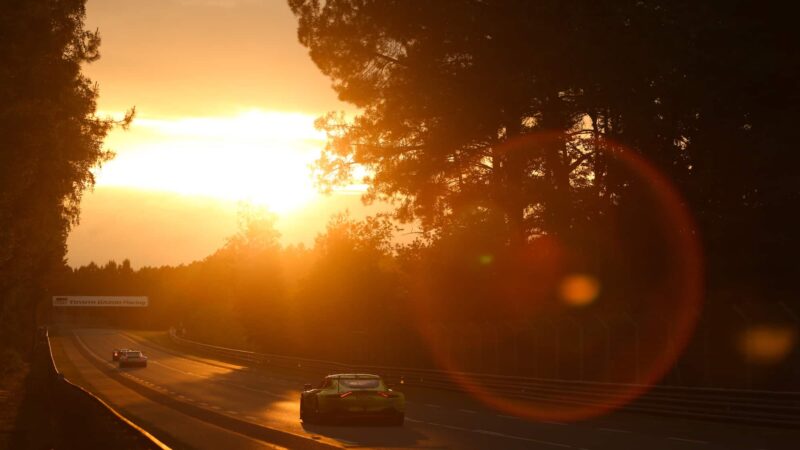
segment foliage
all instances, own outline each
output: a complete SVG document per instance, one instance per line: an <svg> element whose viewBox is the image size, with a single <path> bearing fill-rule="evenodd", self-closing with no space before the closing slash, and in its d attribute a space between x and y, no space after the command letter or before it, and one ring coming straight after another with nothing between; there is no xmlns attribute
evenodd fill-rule
<svg viewBox="0 0 800 450"><path fill-rule="evenodd" d="M5 1L0 4L0 134L3 140L0 150L0 317L0 342L20 347L27 342L33 329L36 303L44 296L49 275L63 267L67 232L78 220L81 194L95 183L91 169L113 157L113 153L103 148L103 140L110 128L118 124L127 125L132 118L133 110L120 122L95 116L98 87L81 73L81 65L99 59L100 34L84 29L85 0Z"/></svg>
<svg viewBox="0 0 800 450"><path fill-rule="evenodd" d="M9 348L0 349L0 376L5 377L17 373L23 369L25 365L23 360L19 353L16 350Z"/></svg>
<svg viewBox="0 0 800 450"><path fill-rule="evenodd" d="M727 283L742 277L768 284L786 283L796 275L797 239L792 236L800 223L784 214L800 200L794 168L799 153L786 151L786 135L797 120L798 65L790 43L795 41L794 28L780 8L765 8L756 1L712 2L674 1L638 2L574 1L455 1L288 0L299 21L298 38L322 72L330 78L341 99L359 107L362 113L350 122L333 112L318 122L329 133L329 146L317 166L322 185L348 183L358 167L368 168L370 189L365 200L394 200L400 220L420 220L427 231L440 232L482 213L512 247L520 248L540 235L559 235L576 244L602 240L610 219L634 225L639 219L642 187L615 155L623 147L653 163L682 193L696 216L710 256L712 281Z"/></svg>
<svg viewBox="0 0 800 450"><path fill-rule="evenodd" d="M133 272L128 261L118 264L112 261L100 267L93 263L63 273L56 282L57 290L85 295L148 295L151 306L142 314L130 313L123 315L110 311L96 311L108 324L130 327L161 328L182 324L193 337L224 345L251 347L272 352L284 352L289 348L297 352L310 351L328 333L342 334L368 327L386 327L403 322L398 268L393 258L392 225L385 217L372 217L356 222L345 213L332 217L325 232L320 234L313 249L279 246L273 216L259 211L250 211L243 215L238 233L231 237L223 248L203 260L185 266L152 268L148 266Z"/></svg>

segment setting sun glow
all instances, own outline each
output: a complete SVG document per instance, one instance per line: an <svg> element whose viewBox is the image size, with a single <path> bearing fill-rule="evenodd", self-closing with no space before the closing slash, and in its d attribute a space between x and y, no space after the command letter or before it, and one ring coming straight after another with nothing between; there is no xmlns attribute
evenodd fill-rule
<svg viewBox="0 0 800 450"><path fill-rule="evenodd" d="M129 131L115 131L109 138L109 147L117 152L117 156L97 171L97 186L112 186L213 197L234 201L243 201L266 207L277 213L285 213L304 206L317 195L311 178L309 165L316 159L324 143L325 134L313 128L314 116L302 114L252 110L234 115L213 117L162 118L137 117Z"/></svg>

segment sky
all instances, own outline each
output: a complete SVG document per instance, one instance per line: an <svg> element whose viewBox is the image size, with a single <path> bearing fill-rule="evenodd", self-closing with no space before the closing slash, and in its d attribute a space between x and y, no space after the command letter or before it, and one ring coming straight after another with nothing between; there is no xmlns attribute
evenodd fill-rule
<svg viewBox="0 0 800 450"><path fill-rule="evenodd" d="M130 259L134 267L184 264L210 255L236 232L238 214L244 202L276 212L283 243L311 243L333 212L348 209L356 218L379 211L382 207L361 205L358 185L326 197L316 192L308 169L324 146L325 136L312 126L315 118L329 111L355 112L352 107L339 101L330 86L330 80L320 73L296 38L296 20L284 0L87 0L87 29L98 29L102 38L101 59L84 67L84 71L100 88L99 115L118 117L135 105L137 117L128 131L113 130L105 143L117 156L95 171L97 186L83 197L81 221L68 238L68 263L72 266Z"/></svg>

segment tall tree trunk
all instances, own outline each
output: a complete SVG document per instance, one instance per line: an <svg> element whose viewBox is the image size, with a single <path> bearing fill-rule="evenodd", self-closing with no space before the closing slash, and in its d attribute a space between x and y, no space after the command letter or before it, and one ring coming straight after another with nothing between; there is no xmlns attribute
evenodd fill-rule
<svg viewBox="0 0 800 450"><path fill-rule="evenodd" d="M546 225L550 233L563 234L568 233L572 220L572 202L569 162L566 152L566 139L565 132L569 125L563 101L559 99L557 94L552 94L544 109L540 123L544 134L541 140L542 151L544 158L548 188L548 201L546 205Z"/></svg>

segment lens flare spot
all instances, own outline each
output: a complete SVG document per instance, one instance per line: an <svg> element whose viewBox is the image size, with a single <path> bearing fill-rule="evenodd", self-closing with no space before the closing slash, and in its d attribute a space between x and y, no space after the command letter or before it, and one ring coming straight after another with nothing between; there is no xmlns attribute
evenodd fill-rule
<svg viewBox="0 0 800 450"><path fill-rule="evenodd" d="M584 306L593 302L598 296L600 289L600 283L596 278L585 274L575 274L565 277L562 281L559 288L561 299L566 303L573 306Z"/></svg>
<svg viewBox="0 0 800 450"><path fill-rule="evenodd" d="M774 364L783 360L792 350L796 342L797 334L795 329L786 326L764 325L758 325L747 329L742 335L740 341L740 350L749 361L760 364Z"/></svg>
<svg viewBox="0 0 800 450"><path fill-rule="evenodd" d="M488 265L492 263L495 257L491 254L482 254L484 255L480 255L479 260L480 264L484 265Z"/></svg>

